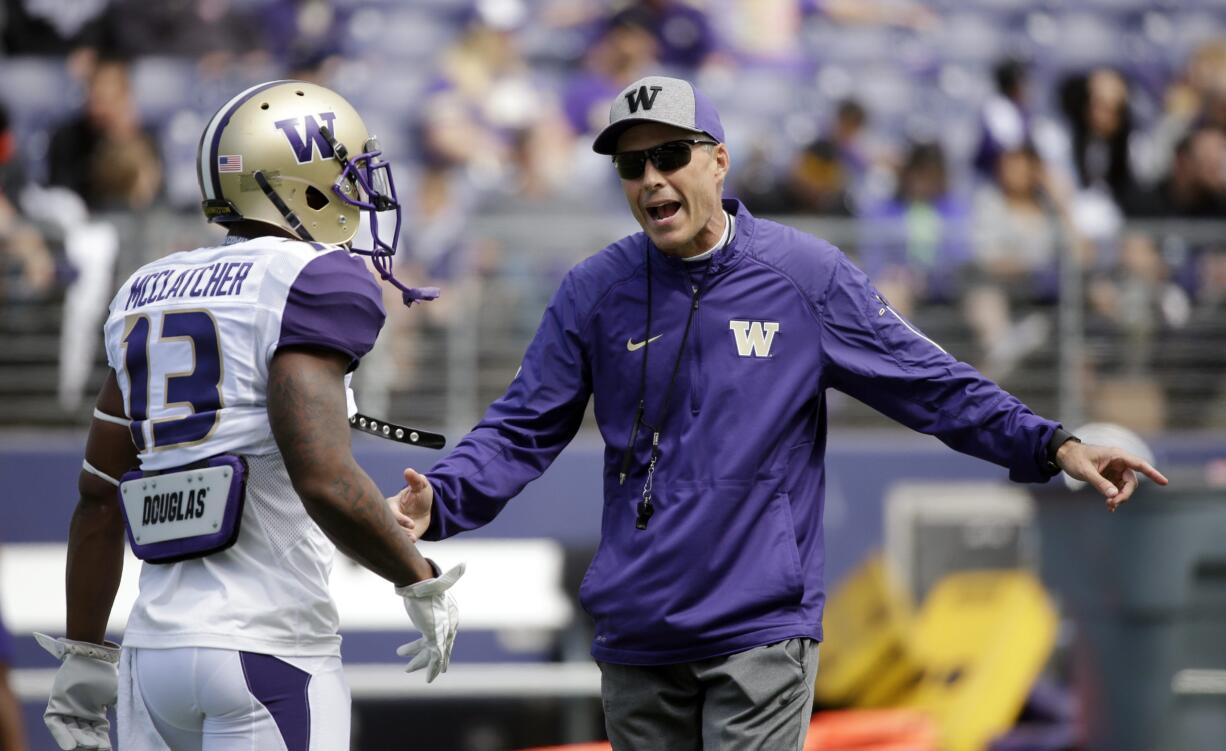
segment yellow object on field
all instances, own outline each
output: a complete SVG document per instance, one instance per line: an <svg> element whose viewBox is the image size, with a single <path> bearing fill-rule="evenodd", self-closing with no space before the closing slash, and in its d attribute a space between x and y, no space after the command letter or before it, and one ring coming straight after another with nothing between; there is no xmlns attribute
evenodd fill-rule
<svg viewBox="0 0 1226 751"><path fill-rule="evenodd" d="M982 751L994 737L1012 727L1029 692L1048 659L1056 638L1057 616L1041 584L1029 573L1018 571L975 571L952 574L940 581L929 594L917 618L909 645L924 667L923 676L903 704L929 712L937 722L945 751Z"/></svg>
<svg viewBox="0 0 1226 751"><path fill-rule="evenodd" d="M832 592L826 604L823 619L824 637L818 674L815 685L815 699L818 704L830 707L863 706L880 707L898 699L902 692L918 678L920 667L909 655L907 642L913 618L911 608L901 588L894 584L881 555L874 555L865 561Z"/></svg>

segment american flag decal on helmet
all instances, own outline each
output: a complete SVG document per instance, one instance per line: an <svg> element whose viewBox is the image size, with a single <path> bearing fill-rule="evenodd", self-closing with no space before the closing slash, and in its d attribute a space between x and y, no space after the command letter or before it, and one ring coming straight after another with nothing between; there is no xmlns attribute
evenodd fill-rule
<svg viewBox="0 0 1226 751"><path fill-rule="evenodd" d="M242 155L219 155L217 158L217 168L219 173L237 173L242 172Z"/></svg>

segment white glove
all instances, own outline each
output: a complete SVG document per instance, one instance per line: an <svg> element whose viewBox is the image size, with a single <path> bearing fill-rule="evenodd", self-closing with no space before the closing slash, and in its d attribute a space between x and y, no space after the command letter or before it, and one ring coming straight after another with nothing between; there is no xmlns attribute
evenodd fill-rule
<svg viewBox="0 0 1226 751"><path fill-rule="evenodd" d="M119 646L109 641L102 645L62 638L58 639L39 633L34 633L37 643L62 662L54 680L43 720L58 746L64 751L91 749L110 750L109 723L106 709L117 702Z"/></svg>
<svg viewBox="0 0 1226 751"><path fill-rule="evenodd" d="M441 673L447 671L459 621L457 604L447 591L465 571L465 563L460 563L443 575L395 589L396 593L403 597L406 611L414 624L422 633L422 639L403 645L397 649L397 656L414 656L406 668L406 672L412 672L428 666L427 682L431 682Z"/></svg>

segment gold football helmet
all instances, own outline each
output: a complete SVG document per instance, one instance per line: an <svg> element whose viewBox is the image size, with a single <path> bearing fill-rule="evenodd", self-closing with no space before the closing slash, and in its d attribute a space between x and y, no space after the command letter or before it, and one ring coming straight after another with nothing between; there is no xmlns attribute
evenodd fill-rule
<svg viewBox="0 0 1226 751"><path fill-rule="evenodd" d="M305 241L349 246L350 251L371 257L381 277L401 290L406 303L438 296L435 288L411 289L394 278L392 268L402 218L388 161L381 159L381 148L353 107L335 91L311 83L285 80L258 84L235 96L215 113L204 130L198 152L197 167L204 213L210 222L256 221L278 227ZM367 212L374 247L368 250L351 247L363 211ZM379 215L392 211L391 237L386 241L379 236Z"/></svg>

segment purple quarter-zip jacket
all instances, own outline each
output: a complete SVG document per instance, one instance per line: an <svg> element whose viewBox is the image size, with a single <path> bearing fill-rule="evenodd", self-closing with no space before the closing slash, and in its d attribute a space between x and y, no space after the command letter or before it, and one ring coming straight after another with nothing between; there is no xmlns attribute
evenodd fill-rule
<svg viewBox="0 0 1226 751"><path fill-rule="evenodd" d="M642 232L622 239L572 268L553 298L513 382L475 428L427 474L434 489L433 517L424 539L441 539L485 524L548 466L578 430L590 396L606 448L601 541L580 588L580 600L596 624L592 654L597 660L626 664L673 664L728 654L794 637L820 638L824 587L823 509L826 430L825 390L837 388L917 431L932 434L954 449L1007 467L1014 481L1046 481L1046 444L1059 423L1043 419L971 367L952 358L901 318L843 253L828 243L777 223L756 219L738 201L727 200L724 207L736 216L735 240L713 258L680 362L667 414L659 416L692 302L692 281L682 261L659 252ZM618 478L640 396L642 359L649 351L644 419L660 429L660 456L654 476L654 514L643 531L634 524L651 451L652 429L639 428L625 483ZM647 332L647 261L652 265L652 328Z"/></svg>

